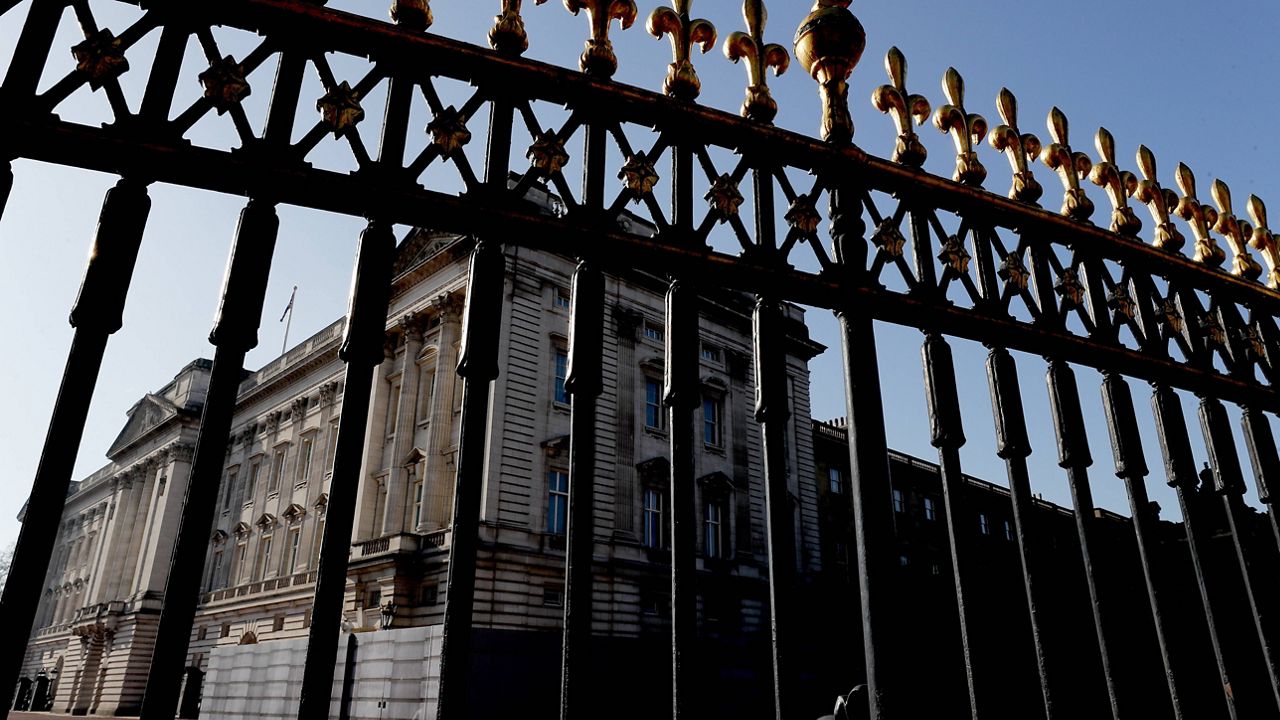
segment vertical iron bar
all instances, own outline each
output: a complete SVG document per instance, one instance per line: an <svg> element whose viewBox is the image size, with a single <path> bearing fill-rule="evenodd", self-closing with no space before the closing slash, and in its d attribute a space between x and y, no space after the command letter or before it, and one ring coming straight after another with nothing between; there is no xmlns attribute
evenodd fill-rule
<svg viewBox="0 0 1280 720"><path fill-rule="evenodd" d="M1057 673L1052 670L1048 657L1046 621L1041 612L1048 606L1034 539L1034 510L1026 459L1031 454L1015 361L1005 348L996 347L991 349L987 359L987 370L997 437L997 453L1006 463L1015 529L1042 693L1046 720L1054 720L1056 710L1055 704L1061 693Z"/></svg>
<svg viewBox="0 0 1280 720"><path fill-rule="evenodd" d="M1074 508L1074 513L1101 661L1103 675L1113 718L1118 720L1122 717L1119 685L1116 676L1119 667L1107 637L1112 634L1112 619L1108 596L1100 584L1095 560L1102 551L1087 468L1092 464L1074 372L1067 363L1050 358L1047 379L1057 441L1060 467L1066 470Z"/></svg>
<svg viewBox="0 0 1280 720"><path fill-rule="evenodd" d="M1102 394L1113 452L1116 476L1124 480L1130 501L1131 514L1155 630L1160 650L1174 718L1181 720L1185 714L1179 690L1181 663L1175 662L1174 651L1166 621L1153 554L1158 544L1154 527L1158 520L1152 512L1145 481L1148 471L1129 386L1123 377L1114 372L1105 372Z"/></svg>
<svg viewBox="0 0 1280 720"><path fill-rule="evenodd" d="M982 644L974 639L982 635L974 599L980 596L974 571L972 517L968 509L959 452L966 442L951 349L943 335L929 331L922 346L922 359L931 431L931 442L939 451L940 477L944 500L961 638L963 649L971 717L975 720L995 717L998 708L988 687L994 687L982 650Z"/></svg>
<svg viewBox="0 0 1280 720"><path fill-rule="evenodd" d="M45 575L52 555L92 396L96 385L108 337L122 327L122 314L150 207L146 183L124 177L106 194L80 292L69 318L75 332L13 557L7 582L0 600L0 613L9 621L12 638L0 651L0 697L11 699L42 592ZM8 703L0 703L0 720L8 716Z"/></svg>
<svg viewBox="0 0 1280 720"><path fill-rule="evenodd" d="M498 377L505 260L500 244L481 238L473 251L457 372L463 383L458 456L442 636L440 682L436 720L464 720L470 716L468 692L476 565L491 382ZM509 97L499 95L491 104L485 183L487 195L496 200L504 195L507 188L514 107Z"/></svg>
<svg viewBox="0 0 1280 720"><path fill-rule="evenodd" d="M1255 407L1249 406L1244 408L1242 422L1246 441L1254 473L1257 493L1260 502L1266 504L1271 526L1279 548L1280 546L1280 525L1277 521L1277 514L1271 493L1272 484L1280 483L1280 456L1277 452L1276 442L1267 416Z"/></svg>
<svg viewBox="0 0 1280 720"><path fill-rule="evenodd" d="M387 311L396 243L391 224L371 218L359 241L344 339L338 357L346 364L340 417L315 589L298 713L299 720L328 720L353 526L374 369L383 362Z"/></svg>
<svg viewBox="0 0 1280 720"><path fill-rule="evenodd" d="M483 240L476 246L471 259L469 291L465 311L458 375L464 379L461 425L455 486L454 512L451 532L446 604L442 637L440 690L437 720L464 720L471 717L468 704L468 689L476 562L490 391L490 384L498 375L498 353L505 261L500 245Z"/></svg>
<svg viewBox="0 0 1280 720"><path fill-rule="evenodd" d="M192 624L199 599L204 557L212 527L229 435L246 353L257 345L257 336L279 224L274 204L254 199L243 209L228 263L218 316L209 339L216 349L177 533L169 563L164 596L141 712L146 720L172 720L176 712Z"/></svg>
<svg viewBox="0 0 1280 720"><path fill-rule="evenodd" d="M851 477L851 496L859 574L862 623L870 720L884 720L891 717L895 699L894 646L890 633L894 611L894 563L896 548L887 445L873 322L864 302L855 297L835 312L841 327L841 344L844 367ZM854 188L848 184L831 188L831 230L835 256L844 271L843 281L851 290L869 281L866 277L867 244L861 204Z"/></svg>
<svg viewBox="0 0 1280 720"><path fill-rule="evenodd" d="M672 720L699 716L696 664L697 634L696 556L697 516L695 493L695 449L697 445L694 415L699 404L699 299L695 284L679 278L671 278L665 300L666 340L664 403L667 409L670 452L670 523L672 638ZM673 146L673 174L672 197L674 228L682 241L688 241L693 225L693 152L688 142L682 139Z"/></svg>
<svg viewBox="0 0 1280 720"><path fill-rule="evenodd" d="M762 296L757 299L753 320L756 395L755 416L761 427L763 461L765 470L765 491L769 570L770 603L775 703L775 717L780 720L795 717L794 670L790 663L790 634L795 626L793 597L796 572L796 555L793 516L787 470L786 439L789 410L783 305L776 299Z"/></svg>
<svg viewBox="0 0 1280 720"><path fill-rule="evenodd" d="M698 298L696 289L688 281L676 279L671 282L666 297L666 349L664 402L668 410L671 458L671 522L673 681L673 719L698 717L697 652L696 540L697 536L697 518L695 494L695 455L696 439L695 412L699 404L698 347Z"/></svg>
<svg viewBox="0 0 1280 720"><path fill-rule="evenodd" d="M565 388L571 399L571 422L565 596L562 651L561 720L578 720L596 715L589 677L593 663L591 652L594 530L593 497L596 474L596 418L597 402L602 388L603 312L605 301L603 276L592 263L580 261L573 277L572 310L570 325L569 363Z"/></svg>
<svg viewBox="0 0 1280 720"><path fill-rule="evenodd" d="M1245 488L1239 460L1224 406L1216 398L1202 397L1199 409L1199 416L1213 473L1216 493L1222 497L1230 532L1243 578L1268 675L1276 701L1280 704L1280 669L1277 665L1276 649L1271 621L1271 605L1266 581L1260 576L1263 570L1258 564L1254 549L1249 546L1247 519L1244 513L1243 495Z"/></svg>
<svg viewBox="0 0 1280 720"><path fill-rule="evenodd" d="M1196 490L1197 478L1184 416L1178 397L1167 385L1154 384L1151 401L1157 434L1160 440L1167 481L1177 492L1192 561L1212 646L1214 651L1225 703L1230 720L1237 719L1237 692L1231 684L1233 657L1229 654L1221 641L1218 627L1221 614L1215 594L1211 588L1207 575L1212 559L1209 553L1212 540L1207 518Z"/></svg>

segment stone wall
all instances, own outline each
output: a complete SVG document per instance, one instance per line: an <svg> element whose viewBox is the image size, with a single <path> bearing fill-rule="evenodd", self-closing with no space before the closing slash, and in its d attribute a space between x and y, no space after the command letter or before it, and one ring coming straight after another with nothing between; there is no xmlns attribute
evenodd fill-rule
<svg viewBox="0 0 1280 720"><path fill-rule="evenodd" d="M434 717L438 685L441 626L432 626L342 635L334 680L330 718L348 717L352 720L420 720ZM216 648L211 653L200 715L203 720L292 720L296 717L307 644L306 638ZM347 649L349 638L356 639L356 659L350 681L350 699L346 713L342 712L343 687L346 682Z"/></svg>

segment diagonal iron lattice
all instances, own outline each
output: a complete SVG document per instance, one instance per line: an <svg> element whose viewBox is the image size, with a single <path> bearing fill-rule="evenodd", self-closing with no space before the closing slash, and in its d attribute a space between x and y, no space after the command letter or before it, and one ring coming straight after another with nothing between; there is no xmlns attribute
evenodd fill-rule
<svg viewBox="0 0 1280 720"><path fill-rule="evenodd" d="M894 47L872 102L897 128L890 160L854 145L847 83L865 48L865 32L844 0L818 0L796 35L793 60L816 81L823 104L821 139L776 128L767 74L787 71L792 53L768 39L765 2L744 1L745 30L728 35L723 54L746 66L748 81L741 117L698 105L697 52L716 45L716 28L692 15L691 0L676 0L648 21L651 34L670 37L674 57L661 95L610 81L619 61L608 36L635 23L639 10L632 0L564 0L568 10L585 16L590 33L578 70L521 59L529 43L518 0L502 2L487 48L427 33L434 19L428 0L396 0L389 23L301 0L131 1L142 16L124 29L98 27L93 10L118 0L34 0L0 4L1 12L28 11L0 94L6 106L3 154L115 174L122 178L104 203L94 256L72 318L77 333L50 434L78 438L108 336L116 330L149 206L147 185L162 182L248 197L237 246L274 242L276 204L294 205L366 217L344 358L354 382L346 383L347 413L367 402L369 365L379 362L392 224L420 226L477 237L460 375L465 379L439 718L465 718L479 502L489 381L495 376L503 272L498 242L550 250L580 259L574 292L601 294L600 270L642 268L670 278L668 396L673 428L692 426L684 364L696 362L679 319L697 308L687 280L756 294L756 363L767 368L783 335L777 303L788 301L830 309L841 319L846 365L868 707L876 720L904 717L892 637L892 521L872 319L922 330L930 410L948 498L957 599L970 587L959 497L961 429L947 337L984 343L1001 457L1006 460L1046 717L1065 694L1053 643L1037 624L1044 597L1026 465L1026 431L1010 349L1047 358L1060 462L1071 484L1112 714L1130 714L1112 663L1114 620L1105 613L1106 582L1089 563L1106 549L1092 518L1088 456L1072 364L1101 370L1117 473L1130 489L1139 548L1147 548L1145 467L1125 377L1150 383L1169 479L1182 500L1197 490L1177 390L1199 396L1201 421L1271 689L1280 702L1267 566L1239 530L1244 483L1223 402L1243 408L1248 449L1274 526L1265 480L1280 481L1268 416L1279 412L1280 250L1261 198L1240 202L1220 180L1208 187L1213 206L1202 202L1190 167L1163 178L1149 149L1139 147L1135 172L1123 168L1112 133L1099 128L1092 159L1058 107L1048 111L1045 140L1024 131L1029 119L1006 88L995 100L1001 123L991 130L955 68L943 74L941 105L908 88L905 55ZM772 578L776 716L794 717L794 655L786 632L796 611L787 581L786 469L777 458L787 392L761 371L757 415L764 429ZM29 628L54 539L39 524L57 525L72 465L46 446L3 604L20 635ZM339 512L327 525L301 717L326 717L337 641L326 625L343 592L352 518ZM229 272L217 334L219 377L233 378L256 337L270 249ZM590 534L570 533L562 718L587 716L570 677L582 671L582 616L590 635ZM673 545L675 713L692 718L690 675L679 667L696 642L687 541ZM171 718L188 638L162 622L143 717ZM995 717L998 693L960 602L972 717ZM353 420L341 426L332 497L354 494L364 427ZM591 356L602 340L583 329L573 347L574 413L595 412ZM1184 670L1166 648L1156 570L1143 564L1174 715L1184 717L1177 690ZM955 146L955 172L949 179L921 171L927 151L919 126L929 119ZM108 98L112 121L95 127L59 118L63 103L85 89ZM1203 530L1186 511L1187 533L1215 652L1220 645L1209 597ZM202 54L199 98L185 108L172 105L191 38ZM192 567L173 564L166 603L193 609ZM192 129L209 118L234 126L224 147L193 142ZM241 58L224 52L213 29L229 28L260 36ZM7 697L23 655L11 642L0 657L0 697ZM75 69L36 92L52 52L70 52ZM192 494L183 507L183 532L195 538L211 520ZM522 200L535 185L553 188L564 212L542 213ZM996 192L981 153L1008 157L1010 190ZM199 442L224 447L228 421L207 410ZM130 106L119 78L150 67L141 105ZM328 170L317 148L332 138L356 170ZM712 249L708 239L723 224L740 247L736 255ZM78 22L82 37L70 48L52 47L59 26ZM442 101L442 82L474 86L458 106ZM210 407L234 401L235 381L211 385ZM1106 193L1112 212L1098 214L1083 188L1090 181ZM649 234L626 233L617 220L630 211L648 223ZM683 482L682 441L673 437L672 487ZM246 100L270 93L263 117L251 117ZM303 97L307 72L320 79L321 97ZM135 56L151 34L160 34L151 58ZM198 449L192 488L218 482L201 474ZM595 440L575 416L575 443ZM424 127L410 127L414 106L431 118ZM432 172L437 164L453 167L449 185ZM560 125L545 122L559 106L568 116ZM1224 700L1236 717L1230 682Z"/></svg>

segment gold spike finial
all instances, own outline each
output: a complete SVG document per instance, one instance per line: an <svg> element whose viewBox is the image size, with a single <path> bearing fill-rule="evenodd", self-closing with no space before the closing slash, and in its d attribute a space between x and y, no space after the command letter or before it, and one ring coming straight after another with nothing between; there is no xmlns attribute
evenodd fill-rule
<svg viewBox="0 0 1280 720"><path fill-rule="evenodd" d="M691 60L693 46L700 45L704 55L715 45L718 33L712 23L704 19L691 19L691 0L672 0L673 8L661 7L655 8L647 20L647 32L659 39L669 34L674 56L664 83L664 90L667 95L684 100L692 101L700 94L701 84Z"/></svg>
<svg viewBox="0 0 1280 720"><path fill-rule="evenodd" d="M1275 290L1280 290L1280 248L1277 244L1277 239L1268 226L1266 207L1262 200L1255 195L1250 195L1248 202L1248 213L1254 224L1249 240L1249 244L1262 255L1268 266L1267 286Z"/></svg>
<svg viewBox="0 0 1280 720"><path fill-rule="evenodd" d="M777 114L777 105L768 88L766 74L767 68L773 68L776 76L782 75L790 65L790 55L781 45L764 43L764 31L767 21L767 11L762 0L744 0L743 15L749 32L735 31L726 38L723 48L725 55L735 63L745 59L749 83L741 110L742 116L764 123L771 123Z"/></svg>
<svg viewBox="0 0 1280 720"><path fill-rule="evenodd" d="M1159 185L1154 154L1144 145L1140 145L1136 156L1138 167L1143 179L1137 181L1129 190L1130 196L1146 205L1156 225L1152 243L1154 247L1171 252L1178 252L1185 243L1185 239L1172 222L1170 212L1177 206L1178 200L1177 195L1170 190L1163 188Z"/></svg>
<svg viewBox="0 0 1280 720"><path fill-rule="evenodd" d="M425 31L433 24L434 20L430 5L430 0L394 0L389 9L390 16L393 22L407 29L421 31Z"/></svg>
<svg viewBox="0 0 1280 720"><path fill-rule="evenodd" d="M1184 163L1179 163L1175 175L1177 183L1182 192L1182 197L1177 204L1175 212L1189 224L1195 238L1195 261L1214 267L1220 267L1225 260L1225 253L1218 245L1210 233L1210 228L1217 223L1217 212L1212 208L1201 203L1197 198L1195 177L1191 169Z"/></svg>
<svg viewBox="0 0 1280 720"><path fill-rule="evenodd" d="M1042 150L1041 159L1044 164L1057 172L1064 187L1064 200L1060 214L1086 222L1093 215L1094 205L1084 192L1080 185L1080 179L1088 175L1092 168L1092 162L1085 153L1074 152L1069 145L1069 127L1065 114L1056 106L1051 109L1047 119L1047 125L1053 142Z"/></svg>
<svg viewBox="0 0 1280 720"><path fill-rule="evenodd" d="M528 48L528 38L521 12L522 0L502 0L500 14L495 17L495 23L489 33L489 41L492 48L506 54L515 55L522 55ZM548 0L534 0L536 5L543 5Z"/></svg>
<svg viewBox="0 0 1280 720"><path fill-rule="evenodd" d="M1136 237L1142 226L1141 222L1128 204L1128 196L1136 189L1137 177L1129 171L1120 170L1116 162L1115 141L1111 133L1104 127L1100 127L1095 137L1095 144L1101 160L1092 167L1089 177L1094 184L1104 189L1113 207L1110 229L1116 233L1130 237Z"/></svg>
<svg viewBox="0 0 1280 720"><path fill-rule="evenodd" d="M981 143L987 132L987 122L981 115L967 113L964 107L964 86L963 79L955 68L950 67L943 76L942 85L948 104L939 107L934 115L934 124L941 132L951 134L956 148L957 162L953 177L955 181L974 186L981 186L988 173L978 158L973 146Z"/></svg>
<svg viewBox="0 0 1280 720"><path fill-rule="evenodd" d="M997 98L997 107L1003 122L992 131L989 137L989 142L994 149L1006 153L1013 171L1013 179L1009 197L1029 204L1035 205L1043 192L1043 188L1034 177L1029 165L1041 153L1041 143L1038 137L1031 133L1023 134L1018 130L1016 97L1006 88L1002 88Z"/></svg>
<svg viewBox="0 0 1280 720"><path fill-rule="evenodd" d="M1224 236L1233 252L1232 274L1251 280L1256 280L1261 276L1262 270L1261 265L1248 253L1247 244L1252 230L1247 223L1239 220L1233 212L1231 192L1227 184L1222 179L1215 179L1211 189L1211 193L1219 212L1213 230Z"/></svg>
<svg viewBox="0 0 1280 720"><path fill-rule="evenodd" d="M894 121L898 134L892 161L912 167L920 167L927 157L927 150L913 129L912 117L920 126L930 117L931 109L929 101L922 95L908 93L906 89L907 64L904 54L895 46L888 51L885 60L885 68L891 84L881 85L872 93L872 104L883 113L889 114Z"/></svg>
<svg viewBox="0 0 1280 720"><path fill-rule="evenodd" d="M638 9L634 0L563 0L567 10L576 15L582 10L586 11L591 31L591 38L586 41L584 51L580 57L580 69L591 76L608 79L617 71L618 62L609 37L610 26L613 20L618 20L623 30L630 28L638 17Z"/></svg>
<svg viewBox="0 0 1280 720"><path fill-rule="evenodd" d="M821 136L826 142L844 146L852 142L854 127L848 104L848 80L861 57L866 45L866 32L856 17L848 9L851 0L817 0L797 30L793 45L798 60L814 80L819 83L819 91L823 106Z"/></svg>

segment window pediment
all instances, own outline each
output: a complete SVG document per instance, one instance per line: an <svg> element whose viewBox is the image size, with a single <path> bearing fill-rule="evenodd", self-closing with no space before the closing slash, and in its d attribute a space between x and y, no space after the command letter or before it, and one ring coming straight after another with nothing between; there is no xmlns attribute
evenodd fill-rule
<svg viewBox="0 0 1280 720"><path fill-rule="evenodd" d="M213 533L211 540L213 545L218 546L224 545L229 536L226 531L219 529Z"/></svg>
<svg viewBox="0 0 1280 720"><path fill-rule="evenodd" d="M275 526L278 522L276 516L269 513L264 513L255 521L254 525L264 531L265 531Z"/></svg>
<svg viewBox="0 0 1280 720"><path fill-rule="evenodd" d="M282 515L288 523L292 524L300 520L306 513L306 511L304 507L297 503L292 503L282 514Z"/></svg>
<svg viewBox="0 0 1280 720"><path fill-rule="evenodd" d="M246 535L250 532L251 528L247 523L241 521L234 526L233 532L238 538Z"/></svg>
<svg viewBox="0 0 1280 720"><path fill-rule="evenodd" d="M637 463L636 468L637 474L642 483L657 485L665 485L669 483L670 477L670 463L667 457L658 456Z"/></svg>
<svg viewBox="0 0 1280 720"><path fill-rule="evenodd" d="M735 488L732 479L723 472L717 471L698 478L697 482L703 489L704 493L726 496L732 492Z"/></svg>

